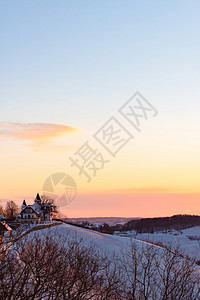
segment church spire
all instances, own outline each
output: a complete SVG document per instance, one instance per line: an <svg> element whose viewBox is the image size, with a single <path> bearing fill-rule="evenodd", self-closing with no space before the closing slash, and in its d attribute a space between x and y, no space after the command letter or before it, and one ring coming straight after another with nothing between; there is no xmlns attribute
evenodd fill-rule
<svg viewBox="0 0 200 300"><path fill-rule="evenodd" d="M39 194L38 192L35 199L35 203L41 203L41 199Z"/></svg>
<svg viewBox="0 0 200 300"><path fill-rule="evenodd" d="M21 207L22 211L27 205L25 199L24 199Z"/></svg>

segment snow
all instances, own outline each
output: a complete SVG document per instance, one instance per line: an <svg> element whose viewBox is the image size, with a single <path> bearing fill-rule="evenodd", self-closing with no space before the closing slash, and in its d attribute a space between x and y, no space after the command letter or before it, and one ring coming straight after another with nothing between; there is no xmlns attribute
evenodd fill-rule
<svg viewBox="0 0 200 300"><path fill-rule="evenodd" d="M128 237L124 237L106 234L101 233L83 228L78 227L71 225L65 224L41 230L36 232L42 235L46 233L51 234L67 241L74 240L81 241L81 244L86 247L91 247L97 251L101 255L106 255L112 259L114 254L119 257L121 257L131 244L131 239ZM147 245L147 243L140 241L134 240L138 248L141 248L145 245ZM30 236L35 233L30 233L29 236Z"/></svg>
<svg viewBox="0 0 200 300"><path fill-rule="evenodd" d="M185 234L187 236L191 236L200 237L200 226L195 226L197 227L193 227L182 230L183 234Z"/></svg>
<svg viewBox="0 0 200 300"><path fill-rule="evenodd" d="M41 235L45 233L52 234L58 237L67 241L70 240L81 240L82 245L86 247L92 247L100 254L105 254L112 258L114 253L118 256L121 257L124 252L128 249L131 244L131 238L128 236L110 235L83 228L82 228L67 224L63 224L61 225L37 231ZM174 249L178 247L182 254L197 259L195 260L200 260L200 242L198 238L200 239L200 227L192 227L194 228L189 228L176 233L176 235L173 233L163 234L165 233L159 233L149 234L145 233L135 235L132 231L132 239L135 243L138 248L144 247L150 244L158 249L158 251L163 251L163 246L173 247L171 248ZM191 237L195 238L196 235L197 239L190 239ZM35 233L29 233L30 236Z"/></svg>
<svg viewBox="0 0 200 300"><path fill-rule="evenodd" d="M143 273L143 267L146 262L146 258L148 257L148 252L149 246L155 247L156 252L149 252L150 253L156 253L156 260L153 259L152 263L153 269L156 265L156 261L158 261L161 268L165 268L166 260L165 254L168 253L162 246L153 245L153 243L157 243L161 242L165 245L172 245L174 247L179 244L181 250L184 254L199 258L200 248L199 242L196 240L190 240L187 235L192 235L199 233L200 227L188 230L189 231L176 232L177 236L172 233L165 234L161 233L147 234L137 234L135 240L135 236L131 231L132 237L115 235L104 234L96 231L63 223L63 224L56 226L38 230L30 233L26 235L25 242L28 243L34 236L39 234L42 237L47 235L57 237L58 242L69 241L81 241L81 246L85 246L87 248L91 247L101 256L106 255L111 263L110 266L119 268L120 273L123 274L124 282L128 282L126 286L130 284L128 280L129 276L134 269L133 257L131 259L131 252L129 246L131 246L131 238L136 247L137 271L144 275L146 271ZM156 267L153 271L153 282L156 282L160 277L158 269ZM195 275L199 273L200 275L200 267L196 264L192 270ZM144 252L137 251L143 248ZM15 247L14 243L13 247Z"/></svg>
<svg viewBox="0 0 200 300"><path fill-rule="evenodd" d="M194 227L186 229L185 229L180 232L177 231L176 234L170 233L166 234L160 233L149 234L145 233L141 234L137 234L136 239L144 241L148 241L157 244L161 244L169 247L170 246L175 249L177 247L179 247L182 254L187 255L198 260L200 260L200 226L196 226L198 227Z"/></svg>

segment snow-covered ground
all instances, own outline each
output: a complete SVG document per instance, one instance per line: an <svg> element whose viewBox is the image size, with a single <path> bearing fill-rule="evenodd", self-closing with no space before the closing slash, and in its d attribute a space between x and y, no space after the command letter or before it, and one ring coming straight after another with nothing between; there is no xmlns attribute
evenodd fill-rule
<svg viewBox="0 0 200 300"><path fill-rule="evenodd" d="M200 226L195 226L197 227L193 227L182 230L181 232L187 236L189 237L193 236L192 237L200 238Z"/></svg>
<svg viewBox="0 0 200 300"><path fill-rule="evenodd" d="M184 254L196 259L196 260L200 260L200 226L196 226L198 227L193 227L179 231L175 231L171 233L163 234L165 233L160 233L148 234L150 233L137 234L136 237L138 240L147 241L157 244L162 244L169 247L170 246L173 248L179 247L180 251Z"/></svg>
<svg viewBox="0 0 200 300"><path fill-rule="evenodd" d="M182 254L187 255L200 261L200 227L194 227L183 230L165 234L163 233L157 233L151 234L145 233L136 235L133 231L129 233L127 231L127 236L114 235L110 235L101 233L83 228L78 227L66 224L63 224L58 226L46 229L40 230L40 235L45 233L52 234L58 236L62 239L67 240L75 240L73 239L81 240L83 245L87 247L90 246L92 247L101 254L105 253L110 256L114 254L120 255L124 251L131 245L131 238L135 242L137 247L140 248L151 243L162 247L162 245L170 247L174 249L178 247ZM162 251L159 246L158 248Z"/></svg>
<svg viewBox="0 0 200 300"><path fill-rule="evenodd" d="M130 237L123 237L112 235L105 234L71 225L63 224L58 226L46 229L41 230L36 233L44 234L49 233L47 234L52 234L58 237L63 240L76 240L81 241L81 245L88 247L93 247L100 254L105 254L109 256L109 257L113 257L113 254L120 255L131 245ZM135 241L139 248L143 246L145 242L139 241ZM29 236L34 235L34 233L30 233Z"/></svg>
<svg viewBox="0 0 200 300"><path fill-rule="evenodd" d="M168 270L166 263L170 261L174 263L175 268L169 269L171 270L170 277L172 287L176 279L176 287L178 287L183 272L187 272L187 263L189 264L191 260L182 258L182 256L174 254L174 252L166 250L165 248L156 244L170 245L175 246L179 244L183 253L199 258L200 248L198 240L189 239L195 236L198 238L200 235L200 228L196 227L179 232L175 232L166 234L162 233L146 234L139 234L135 236L135 232L130 232L131 237L125 236L104 234L92 230L62 223L64 224L53 227L51 227L28 233L24 238L26 243L29 243L29 239L33 239L35 234L46 237L52 235L57 238L58 241L61 241L61 246L63 241L81 241L81 245L88 248L91 247L101 255L106 255L111 263L110 265L110 271L118 272L122 277L125 289L131 289L133 276L137 272L137 284L143 277L145 283L150 282L153 287L153 292L155 286L157 295L161 295L165 285L162 280ZM200 267L196 264L192 266L192 274L189 283L200 274ZM198 287L195 285L194 291L197 292ZM134 243L134 248L130 248L132 242ZM172 298L175 299L189 299L191 298ZM17 245L17 241L14 245L14 251ZM199 296L193 299L200 299ZM158 297L158 299L162 299L164 297ZM105 260L106 264L108 261L106 258ZM200 280L195 279L197 283ZM149 299L154 299L150 297Z"/></svg>

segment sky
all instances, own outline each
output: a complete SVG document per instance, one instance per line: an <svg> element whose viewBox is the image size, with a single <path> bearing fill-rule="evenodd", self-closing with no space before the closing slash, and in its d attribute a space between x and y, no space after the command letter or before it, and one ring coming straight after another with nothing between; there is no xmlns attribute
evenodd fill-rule
<svg viewBox="0 0 200 300"><path fill-rule="evenodd" d="M86 1L45 1L4 1L0 0L0 167L0 201L3 206L7 200L14 200L19 206L25 198L30 205L38 192L44 194L44 183L55 174L67 174L72 177L77 187L77 193L71 203L60 196L58 203L60 210L69 217L114 216L141 217L165 216L182 213L200 214L200 188L199 184L200 158L200 139L199 135L200 123L200 88L199 81L200 59L199 19L200 1L122 1L116 0ZM122 114L120 108L125 106L130 109L130 102L137 106L138 119L131 116ZM58 182L54 184L53 194L63 196L69 183ZM83 156L90 148L91 160L83 161ZM108 133L108 128L115 131L115 141ZM144 112L139 106L141 102L147 108ZM136 122L134 126L130 121L131 117Z"/></svg>

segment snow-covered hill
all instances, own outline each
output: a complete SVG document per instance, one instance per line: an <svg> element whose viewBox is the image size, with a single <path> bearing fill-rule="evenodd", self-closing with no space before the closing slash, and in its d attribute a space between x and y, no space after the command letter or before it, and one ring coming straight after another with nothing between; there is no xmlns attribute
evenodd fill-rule
<svg viewBox="0 0 200 300"><path fill-rule="evenodd" d="M87 229L78 227L71 225L66 224L62 224L62 225L42 230L40 234L46 233L51 234L58 236L62 239L67 240L81 240L82 244L87 247L91 246L101 254L105 253L112 257L113 253L120 255L124 251L131 245L131 238L138 248L144 247L150 243L156 245L161 246L160 250L162 251L162 245L174 248L178 247L182 254L187 255L200 261L200 227L194 227L183 230L180 232L169 233L167 234L159 233L149 234L145 233L136 235L133 233L128 236L110 235L101 233Z"/></svg>
<svg viewBox="0 0 200 300"><path fill-rule="evenodd" d="M62 225L42 230L40 232L41 235L48 233L48 234L52 234L56 236L63 240L76 240L80 241L83 246L89 247L93 247L100 254L106 254L111 257L113 257L113 254L120 255L131 245L131 241L129 237L123 237L112 235L105 234L94 231L87 229L78 227L71 225L66 224L62 224ZM141 248L145 243L141 241L135 241L138 247ZM34 234L33 232L30 236Z"/></svg>
<svg viewBox="0 0 200 300"><path fill-rule="evenodd" d="M163 234L165 233L155 233L151 234L149 233L137 234L136 238L143 241L147 241L160 245L162 245L174 248L179 247L179 250L184 254L196 259L196 260L200 260L200 226L195 226L197 227L193 227L179 231L175 231L171 233Z"/></svg>
<svg viewBox="0 0 200 300"><path fill-rule="evenodd" d="M34 271L39 265L39 270L43 268L42 275L47 276L48 280L52 280L52 276L49 277L48 272L53 272L56 280L61 268L61 275L55 283L54 279L51 284L57 292L57 286L64 280L64 288L68 289L65 293L75 293L76 289L80 289L82 280L87 274L86 281L90 283L90 276L97 269L98 283L95 288L87 290L85 299L93 293L95 294L91 299L97 300L102 299L110 300L117 299L121 300L130 299L146 299L150 300L161 299L172 299L193 300L200 299L199 285L200 267L191 259L182 255L183 253L192 256L199 253L199 247L198 242L190 239L194 234L198 235L198 228L191 229L176 235L170 234L155 234L150 235L142 234L136 236L128 237L105 234L68 224L62 224L55 226L30 232L14 244L14 247L10 247L10 251L13 257L17 257L13 264L11 259L12 269L16 269L16 264L26 263L27 268L31 265L32 278L39 273ZM108 285L115 297L96 298L96 293L99 288L101 294L108 290ZM165 247L153 244L161 242L161 240L163 245L169 245L175 248L178 243L181 244L181 251L182 253L167 249ZM66 299L80 299L75 297L70 297ZM46 299L43 296L36 299ZM26 278L28 289L30 287ZM45 257L46 261L42 262ZM115 293L117 287L117 295ZM134 297L130 297L134 293ZM103 280L99 281L101 277Z"/></svg>

